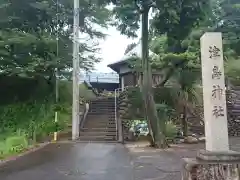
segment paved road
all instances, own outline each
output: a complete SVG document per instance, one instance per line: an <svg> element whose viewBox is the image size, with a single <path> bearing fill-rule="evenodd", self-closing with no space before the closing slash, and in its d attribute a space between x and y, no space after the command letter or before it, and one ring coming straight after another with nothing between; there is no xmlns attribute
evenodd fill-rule
<svg viewBox="0 0 240 180"><path fill-rule="evenodd" d="M60 144L52 144L39 151L26 156L7 164L0 168L0 179L3 180L114 180L132 180L132 170L131 160L128 154L127 149L123 146L119 144L115 144L87 143L68 143L64 144L62 143Z"/></svg>
<svg viewBox="0 0 240 180"><path fill-rule="evenodd" d="M203 147L203 145L178 145L167 150L157 150L150 148L132 146L127 145L126 147L120 144L108 143L110 144L96 143L61 143L59 144L51 144L38 151L22 157L15 161L12 161L0 167L0 180L177 180L181 179L182 159L184 157L194 157L198 149ZM236 139L230 143L234 146L233 150L240 150L240 139Z"/></svg>
<svg viewBox="0 0 240 180"><path fill-rule="evenodd" d="M3 166L0 166L0 180L161 180L177 180L181 179L182 160L171 151L156 150L151 148L140 148L132 146L124 146L120 144L108 143L110 144L98 143L63 143L59 144L51 144L44 148L38 151L22 157Z"/></svg>

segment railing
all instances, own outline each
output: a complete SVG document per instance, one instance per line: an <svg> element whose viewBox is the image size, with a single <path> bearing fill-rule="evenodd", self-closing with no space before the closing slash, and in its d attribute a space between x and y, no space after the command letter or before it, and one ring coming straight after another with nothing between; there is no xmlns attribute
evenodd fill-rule
<svg viewBox="0 0 240 180"><path fill-rule="evenodd" d="M79 126L80 126L80 129L83 128L83 127L85 123L86 119L89 109L89 103L85 103L84 112L82 117L81 118Z"/></svg>
<svg viewBox="0 0 240 180"><path fill-rule="evenodd" d="M119 75L116 73L100 73L94 72L96 73L92 72L94 73L87 73L82 75L80 79L81 79L88 82L94 82L109 83L119 83Z"/></svg>

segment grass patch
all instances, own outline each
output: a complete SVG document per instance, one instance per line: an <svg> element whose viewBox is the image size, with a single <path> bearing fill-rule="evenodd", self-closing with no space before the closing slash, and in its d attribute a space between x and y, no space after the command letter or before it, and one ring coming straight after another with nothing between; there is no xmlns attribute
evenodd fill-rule
<svg viewBox="0 0 240 180"><path fill-rule="evenodd" d="M68 131L69 126L71 123L71 115L72 111L71 107L72 101L72 83L67 81L61 81L59 84L59 102L56 106L55 102L55 98L54 94L49 93L49 95L41 99L32 97L28 100L24 101L15 101L11 103L5 104L0 106L0 125L1 123L0 132L0 159L2 159L22 153L29 149L29 147L34 146L39 142L45 140L49 136L53 137L53 132L59 132ZM96 97L94 93L90 89L89 91L84 84L80 84L80 97L85 100L91 99ZM54 121L55 111L59 112L58 113L58 121L56 124ZM39 90L41 93L41 89L39 86Z"/></svg>
<svg viewBox="0 0 240 180"><path fill-rule="evenodd" d="M177 129L176 125L171 122L167 122L166 125L166 132L165 136L168 138L175 138L177 134Z"/></svg>
<svg viewBox="0 0 240 180"><path fill-rule="evenodd" d="M0 159L5 159L7 157L11 156L16 155L25 151L29 146L29 144L27 138L24 134L14 134L11 136L6 137L6 139L2 139L0 142Z"/></svg>
<svg viewBox="0 0 240 180"><path fill-rule="evenodd" d="M2 126L0 130L0 157L1 159L24 152L28 147L33 145L47 137L52 135L53 132L57 131L61 131L67 128L68 123L71 118L71 114L68 109L65 105L61 105L59 112L59 119L58 123L54 123L54 104L50 102L46 102L42 103L32 102L34 103L18 103L6 106L0 108L0 117L4 117L0 119L0 123Z"/></svg>

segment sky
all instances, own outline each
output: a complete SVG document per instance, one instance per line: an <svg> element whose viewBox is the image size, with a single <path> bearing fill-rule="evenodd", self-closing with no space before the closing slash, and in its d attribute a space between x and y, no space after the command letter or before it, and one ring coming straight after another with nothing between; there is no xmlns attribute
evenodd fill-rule
<svg viewBox="0 0 240 180"><path fill-rule="evenodd" d="M107 67L107 65L115 62L121 60L121 59L124 55L125 50L130 43L138 41L136 40L138 39L127 38L127 36L121 35L114 27L110 27L104 32L108 35L105 40L102 40L102 42L100 42L99 46L101 50L99 55L102 59L102 62L98 63L95 67L97 72L112 72L112 70L111 69Z"/></svg>
<svg viewBox="0 0 240 180"><path fill-rule="evenodd" d="M136 43L140 40L138 39L140 38L133 39L131 38L127 38L127 36L122 35L117 31L115 27L109 27L109 28L102 31L107 34L109 34L108 35L105 40L101 41L99 45L99 47L101 50L99 55L102 59L102 61L95 66L96 72L103 72L107 73L110 72L114 72L109 68L107 66L107 65L115 62L121 60L122 57L124 57L124 53L128 45L134 42ZM152 18L153 14L152 15L152 10L150 10L149 20ZM139 38L141 36L140 35L141 31L139 30L138 30L137 34ZM107 7L110 9L114 8L113 7L111 4Z"/></svg>

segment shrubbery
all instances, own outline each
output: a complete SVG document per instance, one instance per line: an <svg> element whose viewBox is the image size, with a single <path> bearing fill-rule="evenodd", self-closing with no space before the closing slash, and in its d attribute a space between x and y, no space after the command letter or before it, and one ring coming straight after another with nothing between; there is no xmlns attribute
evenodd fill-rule
<svg viewBox="0 0 240 180"><path fill-rule="evenodd" d="M71 119L71 103L72 99L71 84L66 81L60 83L59 93L60 95L59 102L56 106L54 95L50 90L52 88L46 88L40 84L38 88L38 93L34 92L33 96L29 95L27 100L19 101L17 96L18 92L11 91L16 95L16 100L10 103L4 104L3 103L0 107L0 159L10 155L19 153L27 149L29 145L33 145L37 142L41 141L50 136L56 131L61 131L67 128L68 124ZM59 111L58 112L58 123L54 123L54 118L55 110ZM37 99L33 97L38 96ZM31 88L30 86L25 88ZM48 95L46 91L49 91ZM4 96L0 97L4 99ZM27 91L28 93L31 91Z"/></svg>
<svg viewBox="0 0 240 180"><path fill-rule="evenodd" d="M50 102L45 101L44 103L36 103L38 102L31 103L21 104L23 103L18 103L0 108L0 117L3 117L0 119L1 127L1 141L0 146L7 146L4 148L0 147L0 149L5 150L3 154L16 152L20 152L26 148L28 144L33 144L44 139L45 137L50 136L53 132L62 130L66 128L67 124L71 118L67 108L67 107L62 106L59 112L59 119L58 123L54 123L54 105Z"/></svg>
<svg viewBox="0 0 240 180"><path fill-rule="evenodd" d="M168 138L172 138L176 137L177 133L177 128L175 124L170 121L171 122L167 122L166 125L166 129L165 136Z"/></svg>

